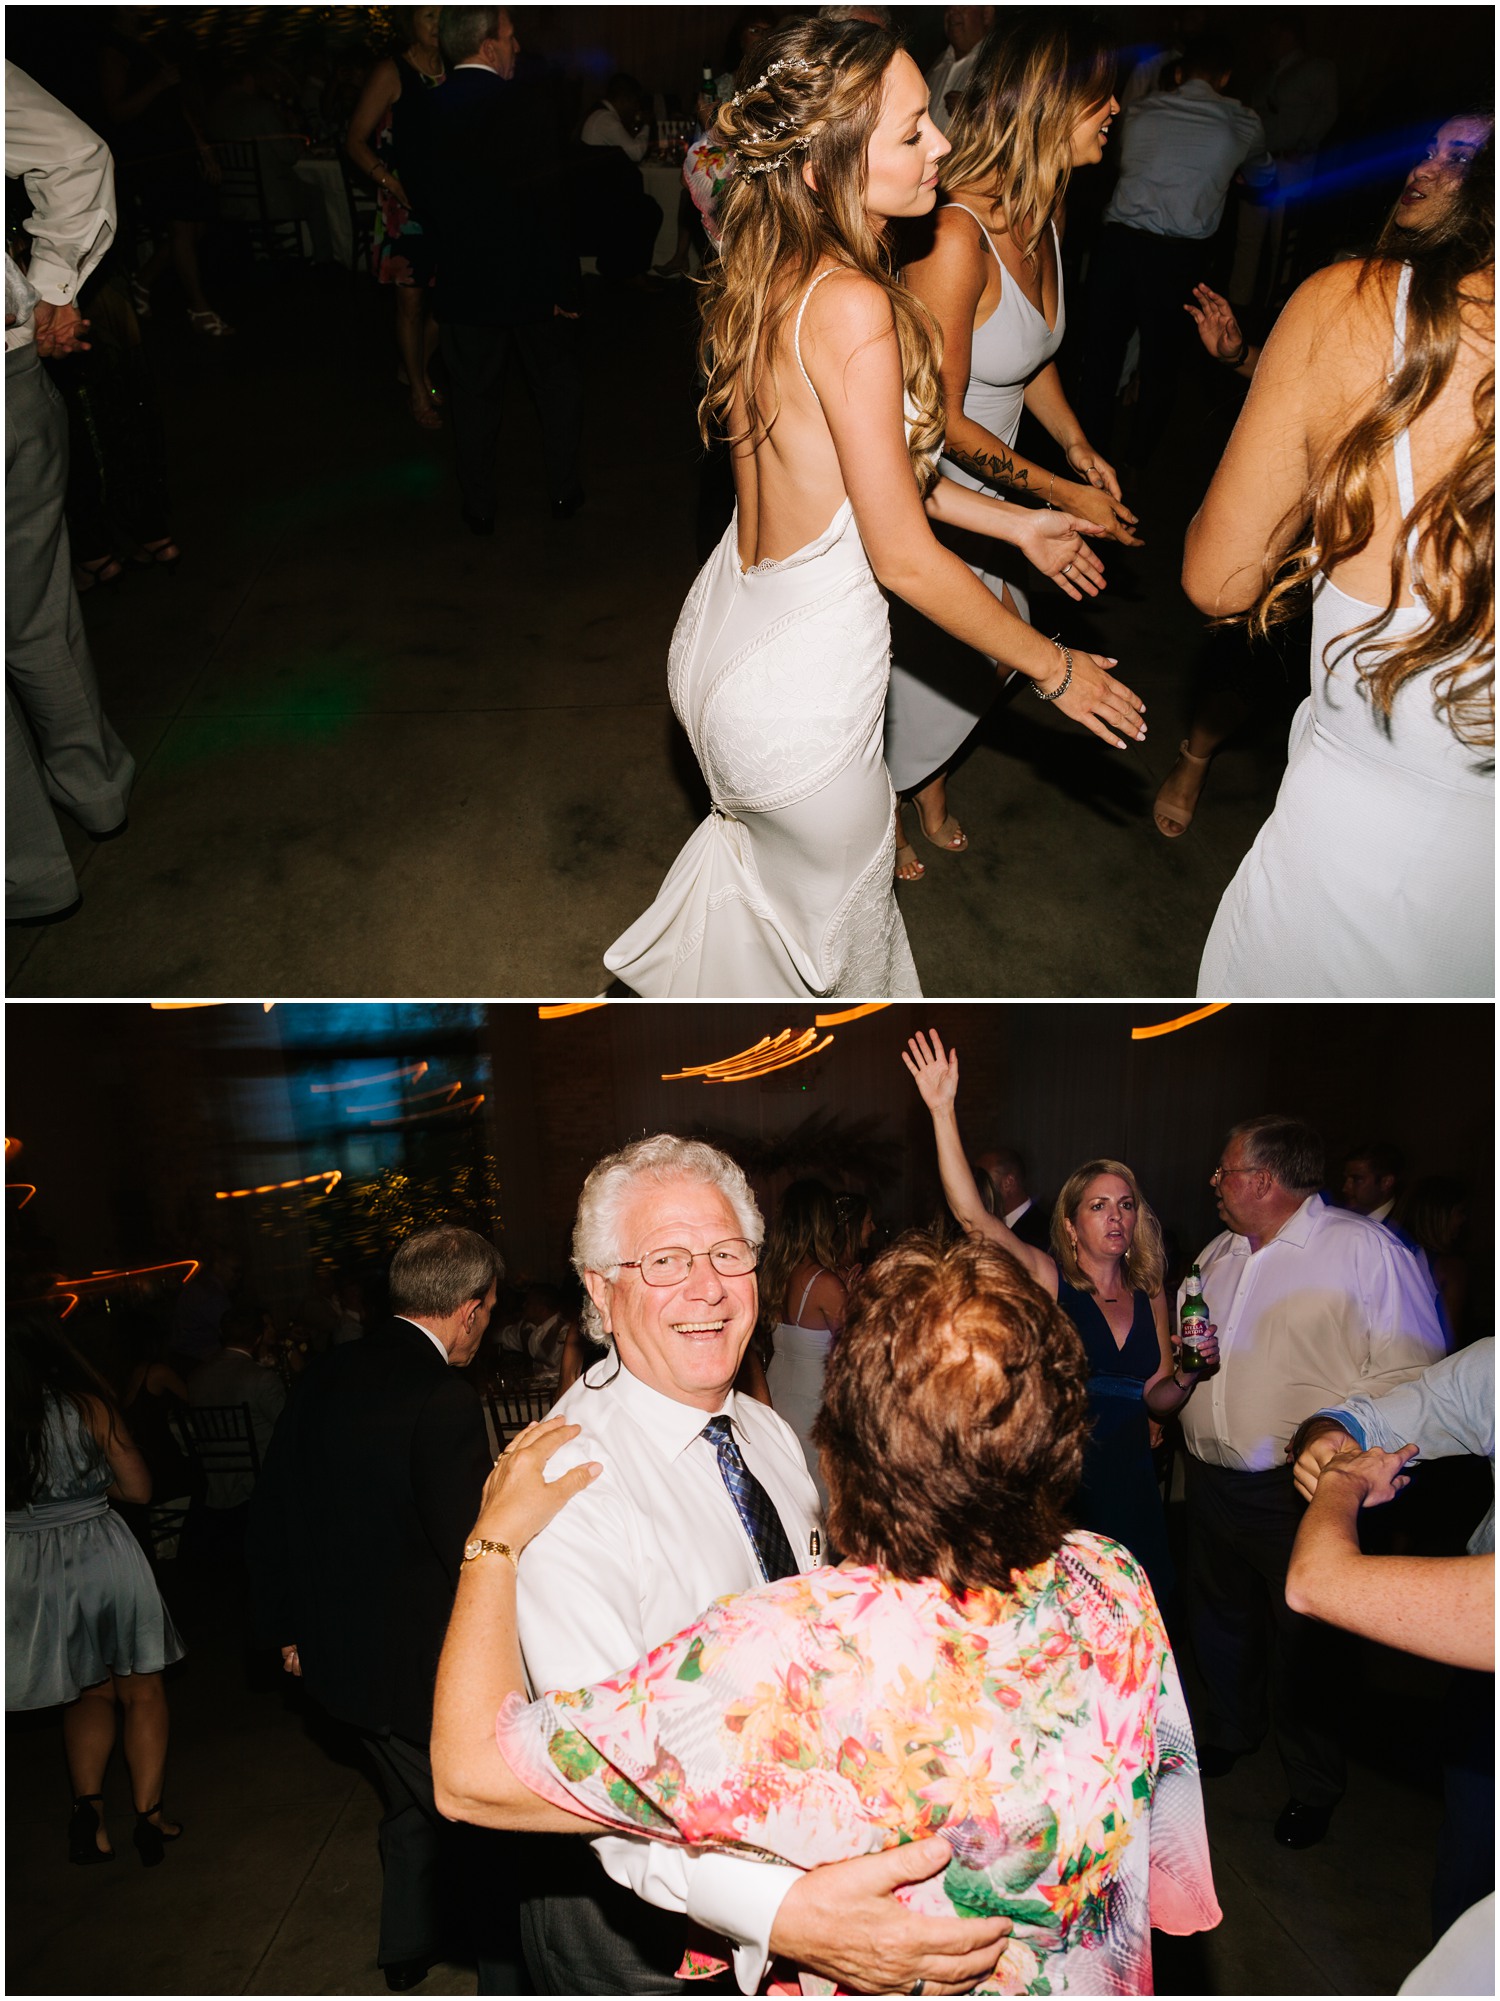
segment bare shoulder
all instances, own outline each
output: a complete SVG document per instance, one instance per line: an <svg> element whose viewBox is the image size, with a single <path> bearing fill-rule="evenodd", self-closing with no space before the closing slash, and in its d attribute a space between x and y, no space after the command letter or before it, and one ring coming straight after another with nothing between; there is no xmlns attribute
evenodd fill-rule
<svg viewBox="0 0 1500 2001"><path fill-rule="evenodd" d="M815 279L802 311L802 338L826 344L830 350L854 346L895 328L891 302L883 287L861 272L835 267Z"/></svg>
<svg viewBox="0 0 1500 2001"><path fill-rule="evenodd" d="M1339 333L1338 347L1379 336L1383 345L1392 327L1400 266L1389 260L1346 259L1315 272L1296 289L1277 322L1271 338L1279 345L1305 347L1314 361L1327 351L1327 335Z"/></svg>

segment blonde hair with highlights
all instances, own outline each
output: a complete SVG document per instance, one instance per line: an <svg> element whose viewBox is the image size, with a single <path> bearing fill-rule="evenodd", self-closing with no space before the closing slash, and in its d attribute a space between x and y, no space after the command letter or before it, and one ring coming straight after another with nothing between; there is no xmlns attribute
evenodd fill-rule
<svg viewBox="0 0 1500 2001"><path fill-rule="evenodd" d="M955 110L949 134L953 149L940 170L943 192L966 186L982 192L1003 213L1009 233L1027 258L1033 255L1061 206L1072 171L1072 135L1080 121L1114 95L1115 54L1088 28L1057 21L991 31L980 47Z"/></svg>
<svg viewBox="0 0 1500 2001"><path fill-rule="evenodd" d="M1081 1208L1091 1183L1108 1174L1126 1182L1136 1206L1136 1225L1132 1243L1122 1265L1123 1280L1132 1291L1139 1290L1154 1298L1164 1285L1165 1254L1159 1222L1144 1197L1130 1168L1117 1160L1102 1158L1084 1163L1069 1176L1056 1199L1050 1225L1051 1248L1063 1277L1076 1289L1091 1294L1096 1290L1082 1267L1067 1227Z"/></svg>
<svg viewBox="0 0 1500 2001"><path fill-rule="evenodd" d="M902 44L892 32L868 23L810 19L768 35L745 61L736 99L720 108L717 130L740 166L720 206L721 255L704 291L699 357L707 387L700 409L700 427L706 443L718 429L736 446L764 439L780 408L774 359L780 336L824 260L869 278L883 290L891 306L910 415L915 411L908 447L920 489L931 490L944 429L938 370L940 336L924 306L896 283L885 238L865 210L868 145L882 107L886 75ZM735 428L735 397L743 397L744 423ZM810 187L802 171L805 162L817 186Z"/></svg>
<svg viewBox="0 0 1500 2001"><path fill-rule="evenodd" d="M1399 434L1436 401L1451 375L1466 333L1492 344L1494 307L1493 136L1476 157L1441 226L1431 230L1386 230L1358 276L1357 291L1378 282L1394 305L1399 258L1411 266L1403 366L1380 387L1368 412L1329 446L1267 554L1265 587L1247 622L1257 637L1302 611L1309 582L1365 549L1374 534L1376 467L1388 462ZM1494 451L1495 377L1493 364L1482 373L1473 393L1473 430L1460 457L1419 495L1392 542L1387 602L1323 664L1329 673L1352 652L1356 672L1382 715L1389 719L1398 690L1412 677L1435 670L1431 701L1459 742L1480 749L1494 746ZM1412 595L1430 614L1415 633L1398 639L1383 638L1399 605L1410 541L1414 548ZM1289 530L1295 546L1277 561Z"/></svg>

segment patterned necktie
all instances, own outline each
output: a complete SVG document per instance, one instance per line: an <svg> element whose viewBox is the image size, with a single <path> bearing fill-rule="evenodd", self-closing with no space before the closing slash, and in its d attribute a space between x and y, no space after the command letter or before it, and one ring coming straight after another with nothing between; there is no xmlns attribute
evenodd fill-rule
<svg viewBox="0 0 1500 2001"><path fill-rule="evenodd" d="M722 1478L753 1546L763 1576L768 1582L797 1573L799 1567L774 1505L758 1479L747 1467L733 1436L731 1419L723 1413L711 1419L702 1433L716 1448Z"/></svg>

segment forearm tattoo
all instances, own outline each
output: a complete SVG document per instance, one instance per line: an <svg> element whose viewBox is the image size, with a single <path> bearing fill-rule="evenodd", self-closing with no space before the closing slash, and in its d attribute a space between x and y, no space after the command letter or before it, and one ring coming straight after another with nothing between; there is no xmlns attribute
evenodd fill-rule
<svg viewBox="0 0 1500 2001"><path fill-rule="evenodd" d="M1030 491L1029 469L1018 470L1014 460L1003 449L996 453L980 452L965 452L949 443L945 448L946 455L989 487Z"/></svg>

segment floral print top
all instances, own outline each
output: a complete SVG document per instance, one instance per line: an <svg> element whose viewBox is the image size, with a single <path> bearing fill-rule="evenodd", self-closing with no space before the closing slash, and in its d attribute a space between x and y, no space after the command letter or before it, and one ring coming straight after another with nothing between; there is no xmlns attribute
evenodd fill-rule
<svg viewBox="0 0 1500 2001"><path fill-rule="evenodd" d="M509 1765L537 1794L619 1830L811 1867L942 1832L954 1850L944 1875L898 1893L915 1911L1010 1917L1014 1927L987 1993L1150 1993L1150 1926L1182 1934L1218 1923L1191 1729L1175 1663L1146 1575L1124 1547L1092 1533L1071 1533L1054 1556L1013 1578L1013 1588L955 1595L933 1579L907 1583L872 1565L814 1571L716 1602L697 1622L623 1672L581 1691L506 1701L496 1736ZM829 1993L831 1984L804 1973L803 1991Z"/></svg>

